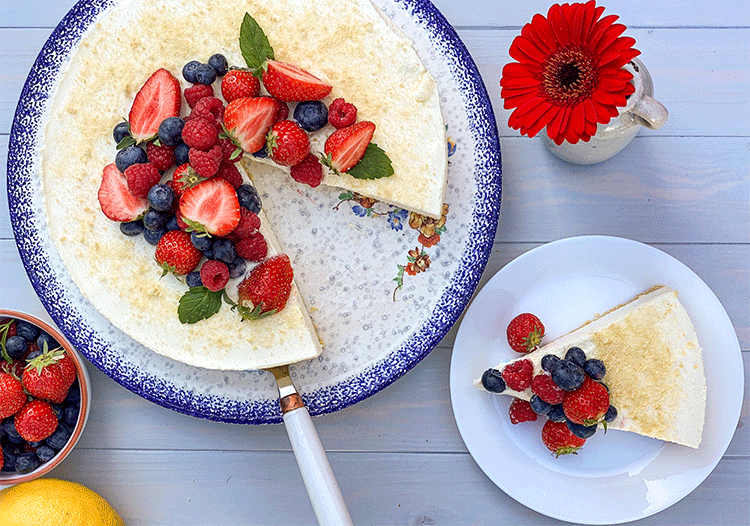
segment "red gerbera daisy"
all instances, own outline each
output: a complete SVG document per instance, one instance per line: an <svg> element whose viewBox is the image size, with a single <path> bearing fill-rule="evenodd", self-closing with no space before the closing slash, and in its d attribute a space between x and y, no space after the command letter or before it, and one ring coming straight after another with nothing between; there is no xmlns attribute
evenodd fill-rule
<svg viewBox="0 0 750 526"><path fill-rule="evenodd" d="M546 18L538 13L514 40L508 53L517 61L507 64L503 69L501 81L501 94L506 109L516 108L509 117L509 126L532 138L546 126L548 135L555 143L587 141L595 134L599 123L605 124L618 115L618 107L626 105L628 96L633 93L632 74L622 67L641 53L633 47L635 39L620 36L627 27L614 23L618 16L612 15L601 18L604 9L592 0L586 3L556 4L550 7Z"/></svg>

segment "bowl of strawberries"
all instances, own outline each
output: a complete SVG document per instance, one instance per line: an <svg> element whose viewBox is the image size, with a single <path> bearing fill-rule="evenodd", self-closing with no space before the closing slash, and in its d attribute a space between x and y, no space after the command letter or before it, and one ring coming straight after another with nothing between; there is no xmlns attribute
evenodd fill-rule
<svg viewBox="0 0 750 526"><path fill-rule="evenodd" d="M80 438L88 417L91 395L89 376L81 356L59 332L43 320L22 312L0 309L0 486L12 485L32 480L49 472L67 456Z"/></svg>

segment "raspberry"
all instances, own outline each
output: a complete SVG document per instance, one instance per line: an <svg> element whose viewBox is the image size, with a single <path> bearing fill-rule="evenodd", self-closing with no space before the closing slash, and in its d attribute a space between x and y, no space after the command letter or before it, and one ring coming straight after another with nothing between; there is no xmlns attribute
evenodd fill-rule
<svg viewBox="0 0 750 526"><path fill-rule="evenodd" d="M262 261L267 256L267 244L263 235L257 232L244 239L243 239L234 244L237 255L248 261L257 262Z"/></svg>
<svg viewBox="0 0 750 526"><path fill-rule="evenodd" d="M166 145L157 145L153 142L149 142L147 145L147 156L149 161L153 164L162 172L166 171L174 165L175 159L174 148Z"/></svg>
<svg viewBox="0 0 750 526"><path fill-rule="evenodd" d="M531 382L531 391L547 403L554 405L561 403L565 399L566 392L561 389L557 386L549 375L545 374L539 374L534 376Z"/></svg>
<svg viewBox="0 0 750 526"><path fill-rule="evenodd" d="M223 137L225 138L220 138L219 143L222 148L223 154L223 161L230 163L236 163L243 157L244 151L239 147L232 142L232 140L227 137Z"/></svg>
<svg viewBox="0 0 750 526"><path fill-rule="evenodd" d="M517 424L522 422L533 421L537 420L537 415L533 410L529 402L525 400L514 398L509 407L509 413L511 424Z"/></svg>
<svg viewBox="0 0 750 526"><path fill-rule="evenodd" d="M206 97L213 97L214 95L213 87L211 85L195 84L189 88L185 89L183 93L186 101L191 109L195 106L198 101Z"/></svg>
<svg viewBox="0 0 750 526"><path fill-rule="evenodd" d="M229 270L227 265L223 262L215 260L208 260L200 267L200 277L204 286L210 290L215 292L224 288L229 280Z"/></svg>
<svg viewBox="0 0 750 526"><path fill-rule="evenodd" d="M503 369L502 376L509 388L516 391L522 391L528 388L531 384L533 372L533 366L530 360L525 359L516 362L512 362Z"/></svg>
<svg viewBox="0 0 750 526"><path fill-rule="evenodd" d="M204 151L194 148L190 148L189 153L190 164L195 171L200 177L209 178L213 177L218 172L222 159L222 151L220 146L216 144L208 151Z"/></svg>
<svg viewBox="0 0 750 526"><path fill-rule="evenodd" d="M287 120L290 112L289 113L289 108L287 104L286 103L282 103L277 118L275 122L284 121L282 120Z"/></svg>
<svg viewBox="0 0 750 526"><path fill-rule="evenodd" d="M333 126L337 128L345 128L355 123L357 114L357 108L352 104L347 102L342 98L336 98L330 105L328 111L328 122Z"/></svg>
<svg viewBox="0 0 750 526"><path fill-rule="evenodd" d="M215 120L220 121L223 119L224 109L224 105L222 101L216 97L210 96L212 97L205 97L199 100L192 109L190 116L193 117L202 117L211 120L209 116Z"/></svg>
<svg viewBox="0 0 750 526"><path fill-rule="evenodd" d="M200 117L196 118L192 118L186 121L183 129L182 136L183 141L191 148L195 148L200 150L207 151L219 142L218 132L214 124L207 119Z"/></svg>
<svg viewBox="0 0 750 526"><path fill-rule="evenodd" d="M243 183L242 177L239 171L234 164L229 163L222 161L220 165L219 169L216 175L228 181L232 186L235 189L239 188Z"/></svg>
<svg viewBox="0 0 750 526"><path fill-rule="evenodd" d="M317 157L311 153L308 154L303 161L298 164L291 167L290 172L291 177L296 181L300 183L307 184L315 189L321 182L323 175L322 165Z"/></svg>
<svg viewBox="0 0 750 526"><path fill-rule="evenodd" d="M159 182L161 175L155 164L150 163L133 164L125 170L124 174L126 178L128 189L132 195L137 197L146 198L151 187Z"/></svg>
<svg viewBox="0 0 750 526"><path fill-rule="evenodd" d="M243 207L240 207L240 220L238 224L232 232L227 237L235 243L239 241L247 238L256 233L260 226L260 219L256 214Z"/></svg>

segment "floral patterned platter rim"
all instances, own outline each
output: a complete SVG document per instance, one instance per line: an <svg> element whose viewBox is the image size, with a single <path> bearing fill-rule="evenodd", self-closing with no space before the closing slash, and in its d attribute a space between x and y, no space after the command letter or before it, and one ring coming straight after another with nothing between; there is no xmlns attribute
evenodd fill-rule
<svg viewBox="0 0 750 526"><path fill-rule="evenodd" d="M345 363L338 375L316 383L320 362L304 365L296 381L312 415L334 412L366 399L404 375L430 352L457 321L475 291L492 248L500 209L501 187L500 147L494 114L485 86L470 54L443 15L428 0L381 0L374 2L415 41L415 46L438 83L449 133L447 148L451 159L447 202L455 194L465 210L462 223L455 226L453 245L443 241L441 262L439 240L447 228L448 204L444 205L444 217L438 221L373 202L349 192L334 195L339 207L348 206L354 219L381 219L379 228L415 237L402 243L417 247L404 251L403 260L394 268L392 295L405 294L404 282L433 272L430 283L438 282L437 292L423 284L421 293L436 293L429 310L398 344L348 372ZM194 368L159 356L131 340L93 309L70 279L47 233L38 163L35 158L42 136L44 112L62 67L87 29L102 11L118 2L110 0L80 0L53 31L36 60L24 86L12 126L8 160L8 195L11 220L21 258L36 293L56 324L77 349L107 375L141 397L181 413L217 421L248 424L280 423L281 419L271 376L257 371L212 371ZM454 267L446 264L446 255L455 256ZM221 391L226 383L238 392ZM436 251L431 262L430 250ZM464 151L454 155L463 145Z"/></svg>

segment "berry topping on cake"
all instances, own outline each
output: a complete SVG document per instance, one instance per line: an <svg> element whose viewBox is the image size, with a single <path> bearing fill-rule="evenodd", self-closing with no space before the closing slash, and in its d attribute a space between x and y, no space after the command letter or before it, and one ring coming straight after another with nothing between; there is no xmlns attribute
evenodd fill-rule
<svg viewBox="0 0 750 526"><path fill-rule="evenodd" d="M189 153L189 164L200 177L207 179L212 177L217 174L223 160L223 152L220 144L214 144L210 149L206 151L195 148L190 148Z"/></svg>
<svg viewBox="0 0 750 526"><path fill-rule="evenodd" d="M583 367L584 371L588 376L594 380L598 381L603 379L606 373L606 368L604 364L601 360L594 358L585 361Z"/></svg>
<svg viewBox="0 0 750 526"><path fill-rule="evenodd" d="M563 390L568 391L573 391L579 388L583 383L586 376L582 368L571 361L563 359L555 363L552 367L550 374L555 384Z"/></svg>
<svg viewBox="0 0 750 526"><path fill-rule="evenodd" d="M229 268L225 262L214 260L208 260L200 267L200 278L202 285L214 292L222 290L228 282L230 277Z"/></svg>
<svg viewBox="0 0 750 526"><path fill-rule="evenodd" d="M148 159L146 151L138 145L131 145L119 149L115 158L115 165L122 173L130 166L134 164L144 163L148 162Z"/></svg>
<svg viewBox="0 0 750 526"><path fill-rule="evenodd" d="M563 402L563 408L568 419L577 424L589 426L598 424L604 421L604 416L610 407L608 390L602 385L586 376L580 388L568 393Z"/></svg>
<svg viewBox="0 0 750 526"><path fill-rule="evenodd" d="M507 386L511 389L520 392L530 387L532 381L533 369L533 364L528 360L524 359L511 363L503 369L502 376Z"/></svg>
<svg viewBox="0 0 750 526"><path fill-rule="evenodd" d="M232 185L235 190L243 184L243 180L242 176L237 168L234 164L224 161L222 161L216 176L224 179Z"/></svg>
<svg viewBox="0 0 750 526"><path fill-rule="evenodd" d="M499 370L492 368L484 372L481 378L481 385L488 391L494 393L500 393L504 391L506 387L506 385Z"/></svg>
<svg viewBox="0 0 750 526"><path fill-rule="evenodd" d="M136 95L130 111L128 120L130 128L130 134L136 142L141 142L156 136L161 122L169 117L179 116L181 105L181 93L179 81L167 70L162 68L153 73Z"/></svg>
<svg viewBox="0 0 750 526"><path fill-rule="evenodd" d="M509 407L509 416L512 424L516 424L524 422L533 421L537 420L537 413L532 409L531 405L528 401L516 398L514 398Z"/></svg>
<svg viewBox="0 0 750 526"><path fill-rule="evenodd" d="M565 359L574 363L580 367L583 367L586 360L586 356L584 352L581 348L575 346L568 349L565 355Z"/></svg>
<svg viewBox="0 0 750 526"><path fill-rule="evenodd" d="M289 258L286 254L279 254L263 261L251 270L249 275L238 285L239 306L244 307L243 317L255 318L273 313L283 309L290 296L293 277L293 271Z"/></svg>
<svg viewBox="0 0 750 526"><path fill-rule="evenodd" d="M321 182L323 177L323 168L318 157L309 152L306 157L299 163L290 168L290 176L296 181L303 184L306 184L314 188L318 186Z"/></svg>
<svg viewBox="0 0 750 526"><path fill-rule="evenodd" d="M206 97L213 97L214 95L213 87L210 85L196 84L184 90L184 96L188 106L192 109L202 99Z"/></svg>
<svg viewBox="0 0 750 526"><path fill-rule="evenodd" d="M562 403L566 396L566 392L557 386L552 379L550 375L544 374L538 374L533 377L530 387L533 393L538 396L547 403L554 405Z"/></svg>
<svg viewBox="0 0 750 526"><path fill-rule="evenodd" d="M585 444L585 440L574 435L565 423L548 419L545 423L542 429L542 440L546 447L557 456L568 454L576 454L579 449Z"/></svg>
<svg viewBox="0 0 750 526"><path fill-rule="evenodd" d="M328 122L336 128L345 128L355 123L357 115L357 108L352 104L347 102L342 98L336 98L330 105L328 109Z"/></svg>
<svg viewBox="0 0 750 526"><path fill-rule="evenodd" d="M347 172L362 159L375 131L375 124L368 121L362 121L351 126L336 131L327 139L324 148L326 156L323 162L337 173Z"/></svg>
<svg viewBox="0 0 750 526"><path fill-rule="evenodd" d="M156 246L155 259L158 265L164 269L163 275L170 273L177 275L184 275L195 269L200 261L203 255L191 242L189 234L181 230L168 231L161 237Z"/></svg>
<svg viewBox="0 0 750 526"><path fill-rule="evenodd" d="M224 99L229 103L236 99L250 97L257 97L260 92L260 80L247 70L235 69L228 72L221 81L221 92Z"/></svg>
<svg viewBox="0 0 750 526"><path fill-rule="evenodd" d="M306 132L314 132L319 130L325 126L328 121L328 110L325 104L320 101L305 101L297 104L294 110L293 118Z"/></svg>
<svg viewBox="0 0 750 526"><path fill-rule="evenodd" d="M113 221L124 222L132 221L142 216L148 206L148 202L145 198L137 197L129 192L127 180L124 174L120 172L114 164L106 165L103 171L101 184L98 193L98 198L102 211L106 217Z"/></svg>
<svg viewBox="0 0 750 526"><path fill-rule="evenodd" d="M268 60L262 78L263 84L269 94L275 98L285 102L308 101L320 100L329 95L332 89L331 85L297 66L273 60Z"/></svg>
<svg viewBox="0 0 750 526"><path fill-rule="evenodd" d="M176 195L180 197L190 188L207 179L207 178L201 176L187 163L186 163L176 168L172 176L172 187Z"/></svg>
<svg viewBox="0 0 750 526"><path fill-rule="evenodd" d="M272 160L278 164L284 166L293 166L303 161L308 154L310 149L310 142L307 134L296 122L288 120L283 120L274 124L267 136L267 147Z"/></svg>
<svg viewBox="0 0 750 526"><path fill-rule="evenodd" d="M161 178L161 174L156 166L150 163L136 164L131 166L126 169L124 173L130 193L136 197L142 198L146 198L151 187L158 183Z"/></svg>
<svg viewBox="0 0 750 526"><path fill-rule="evenodd" d="M158 138L162 145L177 147L180 143L182 139L181 135L184 125L184 120L179 117L168 117L161 122L158 129Z"/></svg>
<svg viewBox="0 0 750 526"><path fill-rule="evenodd" d="M164 144L158 144L155 142L148 142L146 148L148 161L154 165L160 172L164 172L173 166L175 162L174 148Z"/></svg>
<svg viewBox="0 0 750 526"><path fill-rule="evenodd" d="M267 243L263 235L256 231L237 241L235 247L237 255L248 261L255 262L259 262L266 258L268 251Z"/></svg>
<svg viewBox="0 0 750 526"><path fill-rule="evenodd" d="M245 151L252 153L261 149L265 144L267 134L276 120L282 105L278 100L268 97L256 97L254 98L240 98L229 103L224 113L224 128L233 142Z"/></svg>
<svg viewBox="0 0 750 526"><path fill-rule="evenodd" d="M217 144L219 139L219 133L214 123L207 119L199 116L197 117L191 117L184 125L182 132L182 140L191 148L206 151L210 150L213 146ZM207 98L203 101L211 99Z"/></svg>
<svg viewBox="0 0 750 526"><path fill-rule="evenodd" d="M186 191L180 199L179 209L183 220L191 229L220 237L230 233L236 227L240 220L240 214L238 197L232 185L222 178L214 178L202 182Z"/></svg>
<svg viewBox="0 0 750 526"><path fill-rule="evenodd" d="M517 352L524 353L530 352L538 347L544 335L545 331L544 326L537 316L530 313L522 313L512 319L508 325L506 332L508 342L511 348Z"/></svg>

